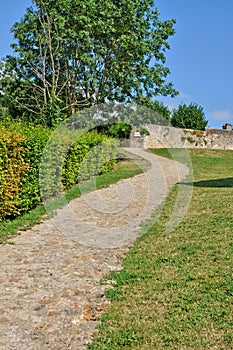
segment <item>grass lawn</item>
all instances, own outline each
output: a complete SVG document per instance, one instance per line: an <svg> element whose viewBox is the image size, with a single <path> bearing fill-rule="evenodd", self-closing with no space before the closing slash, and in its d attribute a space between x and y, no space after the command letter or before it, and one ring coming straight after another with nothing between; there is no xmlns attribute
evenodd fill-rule
<svg viewBox="0 0 233 350"><path fill-rule="evenodd" d="M69 190L65 195L65 202L63 198L59 198L46 205L46 208L42 205L27 213L19 217L14 220L3 220L0 224L0 244L7 242L9 243L8 238L16 234L18 230L26 230L30 228L41 221L42 219L46 219L47 215L46 211L48 209L52 210L61 206L65 204L71 200L81 195L79 185ZM117 162L113 171L100 175L95 178L95 187L98 189L102 187L107 186L120 180L134 176L142 172L142 170L137 164L132 161L128 160L122 160L124 161ZM93 189L93 181L88 182L88 181L84 184L82 184L82 193L89 191ZM139 163L142 167L146 166L143 158ZM121 151L123 157L127 157L129 156Z"/></svg>
<svg viewBox="0 0 233 350"><path fill-rule="evenodd" d="M136 241L123 260L123 270L119 272L114 272L106 278L115 281L114 288L107 291L107 295L112 301L108 311L102 318L101 326L95 336L95 342L89 345L90 350L113 349L177 349L181 350L185 349L194 350L233 349L233 241L232 237L233 225L233 151L203 150L190 150L194 174L193 197L188 211L183 222L169 235L165 230L166 224L175 202L177 193L177 185L173 188L167 199L162 215L159 220L149 231ZM152 152L166 156L170 154L167 150L156 150ZM182 186L190 186L184 180ZM181 150L176 150L178 157Z"/></svg>

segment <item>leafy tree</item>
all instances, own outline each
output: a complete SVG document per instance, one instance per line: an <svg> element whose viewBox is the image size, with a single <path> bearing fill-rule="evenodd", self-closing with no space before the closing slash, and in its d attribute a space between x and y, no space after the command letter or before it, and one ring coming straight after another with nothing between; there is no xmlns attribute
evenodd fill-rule
<svg viewBox="0 0 233 350"><path fill-rule="evenodd" d="M128 138L132 129L132 125L122 122L121 123L120 121L115 123L109 124L100 125L95 128L98 132L106 135L110 137L116 138L120 138L120 139L124 138Z"/></svg>
<svg viewBox="0 0 233 350"><path fill-rule="evenodd" d="M175 110L174 111L172 116L171 123L174 127L191 129L200 130L204 130L208 123L209 122L205 119L205 115L202 107L195 103L192 103L188 105L185 104L179 105L177 109Z"/></svg>
<svg viewBox="0 0 233 350"><path fill-rule="evenodd" d="M144 98L150 100L154 96L161 94L175 96L177 92L171 83L166 82L167 75L171 72L164 65L166 61L165 52L169 49L168 38L174 34L174 19L163 21L159 19L159 11L155 8L153 0L56 0L33 0L33 4L27 11L23 18L12 27L15 42L12 46L16 55L6 57L5 64L7 71L15 71L15 80L9 85L5 85L5 96L10 96L12 105L22 117L45 123L51 126L65 116L70 115L83 108L108 101L131 102L137 102Z"/></svg>
<svg viewBox="0 0 233 350"><path fill-rule="evenodd" d="M133 119L138 122L136 123L139 125L147 124L168 125L170 121L171 115L171 113L167 106L165 106L162 102L158 101L157 100L153 101L149 98L141 98L141 99L137 101L137 108L136 112L137 116Z"/></svg>

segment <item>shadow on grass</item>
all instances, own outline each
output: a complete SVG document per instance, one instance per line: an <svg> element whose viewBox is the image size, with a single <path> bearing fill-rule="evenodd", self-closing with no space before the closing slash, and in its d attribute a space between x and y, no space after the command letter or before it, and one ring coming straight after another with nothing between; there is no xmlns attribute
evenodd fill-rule
<svg viewBox="0 0 233 350"><path fill-rule="evenodd" d="M211 180L207 180L195 182L182 182L178 184L185 185L186 185L198 187L204 187L221 188L227 187L229 188L233 187L233 178L231 177L232 178L215 179Z"/></svg>

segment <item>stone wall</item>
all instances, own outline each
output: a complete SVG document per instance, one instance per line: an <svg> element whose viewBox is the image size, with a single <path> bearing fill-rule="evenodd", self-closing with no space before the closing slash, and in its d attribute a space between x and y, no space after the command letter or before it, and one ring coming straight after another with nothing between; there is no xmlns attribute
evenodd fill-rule
<svg viewBox="0 0 233 350"><path fill-rule="evenodd" d="M144 140L143 144L144 148L201 148L222 149L226 149L233 150L233 130L213 129L208 128L204 131L192 130L186 129L182 129L166 126L161 126L148 124L144 127L149 131L150 135L148 136L144 136Z"/></svg>

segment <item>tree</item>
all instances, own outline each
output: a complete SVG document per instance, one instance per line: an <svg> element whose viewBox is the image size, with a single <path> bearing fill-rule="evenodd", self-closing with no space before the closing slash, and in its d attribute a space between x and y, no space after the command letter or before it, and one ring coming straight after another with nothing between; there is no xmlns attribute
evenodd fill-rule
<svg viewBox="0 0 233 350"><path fill-rule="evenodd" d="M185 104L179 105L177 109L175 110L174 111L172 116L171 123L174 127L191 129L198 130L204 130L208 123L209 122L205 119L205 115L202 107L195 103L192 103L188 105Z"/></svg>
<svg viewBox="0 0 233 350"><path fill-rule="evenodd" d="M171 72L164 65L166 61L165 52L169 49L168 38L174 34L174 20L161 21L153 0L56 0L34 0L32 5L27 11L23 18L13 26L12 30L16 42L12 46L15 52L13 57L7 56L5 60L7 69L16 73L14 87L6 87L5 93L11 96L12 102L19 111L19 115L52 125L65 116L70 115L83 108L108 101L131 102L136 102L144 98L150 99L158 94L175 96L177 92L171 83L166 82L167 75Z"/></svg>
<svg viewBox="0 0 233 350"><path fill-rule="evenodd" d="M170 121L171 113L167 106L166 106L161 102L156 100L152 100L149 98L144 98L137 101L137 117L133 118L142 124L140 125L147 124L168 125Z"/></svg>

